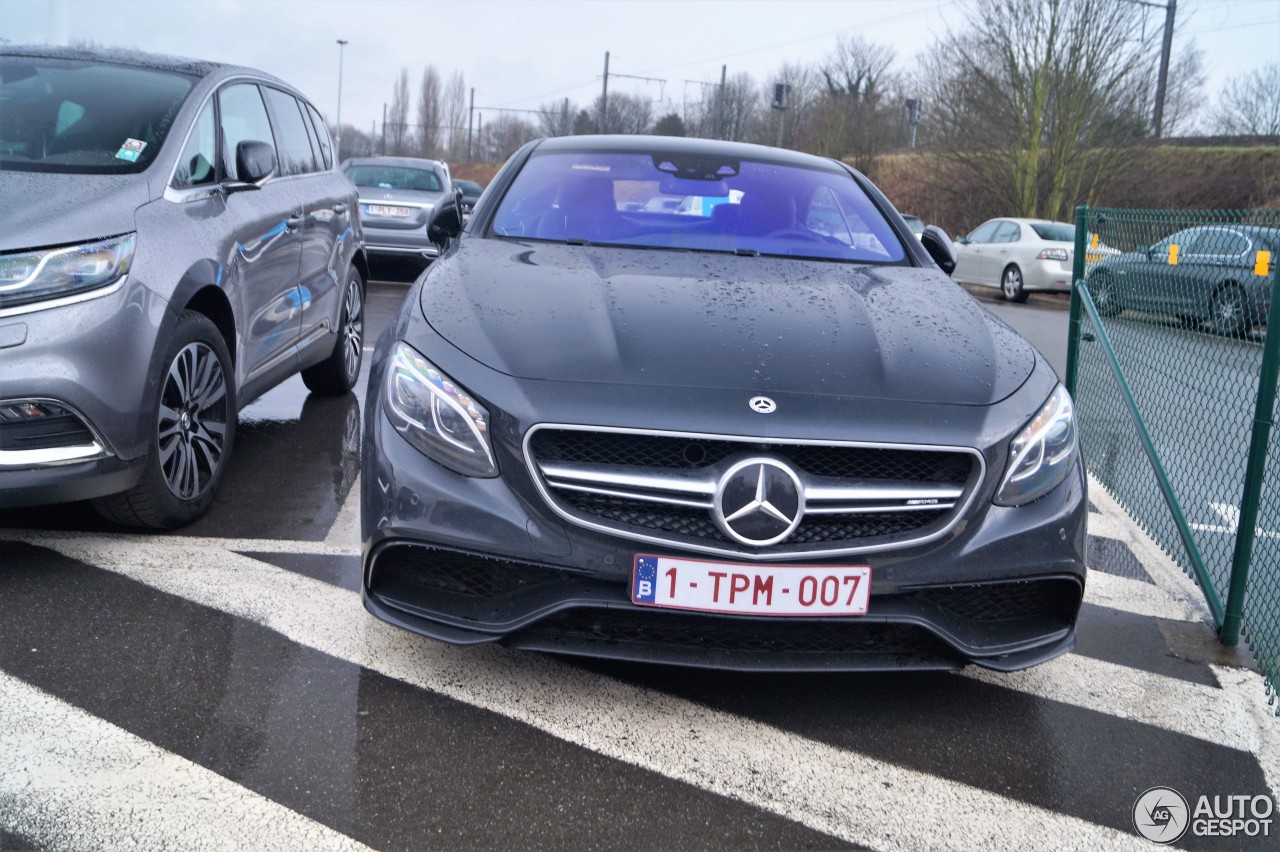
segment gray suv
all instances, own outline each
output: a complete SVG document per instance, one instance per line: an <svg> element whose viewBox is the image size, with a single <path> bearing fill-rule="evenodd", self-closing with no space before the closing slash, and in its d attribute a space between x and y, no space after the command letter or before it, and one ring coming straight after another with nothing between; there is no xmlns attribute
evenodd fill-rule
<svg viewBox="0 0 1280 852"><path fill-rule="evenodd" d="M361 370L365 261L354 187L335 169L327 128L313 105L283 81L251 69L127 52L0 47L0 508L88 499L113 522L162 529L191 522L208 508L229 461L239 409L299 370L311 391L344 395Z"/></svg>

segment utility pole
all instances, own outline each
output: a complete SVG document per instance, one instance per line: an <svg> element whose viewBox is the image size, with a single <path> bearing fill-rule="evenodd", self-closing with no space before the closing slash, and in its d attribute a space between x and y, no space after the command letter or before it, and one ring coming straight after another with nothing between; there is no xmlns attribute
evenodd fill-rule
<svg viewBox="0 0 1280 852"><path fill-rule="evenodd" d="M724 139L724 101L727 67L727 65L722 65L722 71L717 98L716 139Z"/></svg>
<svg viewBox="0 0 1280 852"><path fill-rule="evenodd" d="M1167 0L1165 25L1164 29L1161 56L1153 116L1153 136L1157 139L1161 138L1164 114L1164 108L1168 73L1172 43L1177 0Z"/></svg>
<svg viewBox="0 0 1280 852"><path fill-rule="evenodd" d="M386 125L387 105L384 101L383 108L383 114L381 140L381 155L386 156Z"/></svg>
<svg viewBox="0 0 1280 852"><path fill-rule="evenodd" d="M605 133L607 113L608 97L609 61L610 54L606 50L604 61L604 68L601 111L599 121L598 132L602 134Z"/></svg>
<svg viewBox="0 0 1280 852"><path fill-rule="evenodd" d="M473 86L470 90L470 99L468 119L468 140L467 157L469 162L473 162L473 136L474 100L475 90Z"/></svg>
<svg viewBox="0 0 1280 852"><path fill-rule="evenodd" d="M337 39L336 42L340 49L339 73L336 118L337 130L337 137L334 141L334 159L335 163L341 163L340 154L340 148L342 131L341 118L341 110L344 48L348 44L348 40L344 39Z"/></svg>

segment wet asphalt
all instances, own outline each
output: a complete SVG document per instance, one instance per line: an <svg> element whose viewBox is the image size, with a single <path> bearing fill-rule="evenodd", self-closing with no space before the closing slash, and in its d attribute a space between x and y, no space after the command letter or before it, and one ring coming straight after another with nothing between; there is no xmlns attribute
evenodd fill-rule
<svg viewBox="0 0 1280 852"><path fill-rule="evenodd" d="M568 660L489 649L450 649L374 622L359 606L358 530L351 525L369 352L380 330L393 318L417 269L398 264L379 266L367 295L365 372L355 392L338 400L310 396L297 376L254 402L241 415L235 453L219 496L207 517L169 537L121 536L82 504L0 512L0 674L66 704L86 726L105 724L244 788L267 814L285 808L324 831L307 849L352 840L377 848L878 848L1137 845L1132 810L1136 795L1157 784L1194 794L1267 792L1269 783L1257 753L1226 734L1180 721L1176 708L1191 701L1228 701L1207 628L1156 595L1161 567L1123 535L1091 537L1091 588L1122 589L1137 603L1095 597L1083 607L1078 652L1033 674L747 675ZM67 844L71 816L49 817L38 769L49 757L38 741L14 739L10 747L32 749L31 784L6 786L4 757L0 755L0 849L101 845L91 832ZM1053 307L989 305L1032 340L1061 374L1064 368L1066 313ZM166 833L162 803L138 802L137 841L145 847L201 845L219 826L203 824L194 835ZM1190 845L1229 849L1265 843L1201 839ZM0 681L0 710L27 694ZM1125 696L1129 681L1148 690L1136 703ZM104 845L124 846L129 838L108 834Z"/></svg>

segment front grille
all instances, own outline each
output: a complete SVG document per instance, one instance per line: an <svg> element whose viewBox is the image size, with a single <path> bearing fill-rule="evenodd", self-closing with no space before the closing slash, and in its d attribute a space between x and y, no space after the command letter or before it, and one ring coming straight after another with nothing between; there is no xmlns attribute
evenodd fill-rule
<svg viewBox="0 0 1280 852"><path fill-rule="evenodd" d="M707 511L638 500L568 491L559 496L565 503L584 514L602 520L658 532L719 542L729 545L733 544L719 529ZM945 517L945 512L890 512L849 515L808 515L787 541L791 544L812 544L853 541L906 534L928 526Z"/></svg>
<svg viewBox="0 0 1280 852"><path fill-rule="evenodd" d="M760 548L727 535L713 517L721 477L746 458L760 458L783 463L796 474L806 507L800 523L783 541L770 547L768 554L782 556L884 547L939 536L957 519L980 482L983 467L980 455L971 450L750 441L706 436L548 427L535 429L526 443L531 469L542 484L553 507L572 522L606 528L634 538L658 538L676 545L729 554L752 553Z"/></svg>
<svg viewBox="0 0 1280 852"><path fill-rule="evenodd" d="M558 461L625 466L639 468L694 469L709 468L741 452L781 452L798 468L814 476L853 478L910 480L919 482L965 484L974 465L972 455L950 451L912 450L871 447L774 444L647 434L540 429L533 436L529 447L538 462Z"/></svg>
<svg viewBox="0 0 1280 852"><path fill-rule="evenodd" d="M59 405L41 401L0 403L0 451L23 451L83 446L95 445L94 435L78 415Z"/></svg>
<svg viewBox="0 0 1280 852"><path fill-rule="evenodd" d="M783 619L720 618L661 612L638 613L619 610L575 608L541 619L526 635L590 643L659 647L753 655L815 655L893 654L921 658L953 659L952 649L928 631L917 626L852 620L834 621Z"/></svg>

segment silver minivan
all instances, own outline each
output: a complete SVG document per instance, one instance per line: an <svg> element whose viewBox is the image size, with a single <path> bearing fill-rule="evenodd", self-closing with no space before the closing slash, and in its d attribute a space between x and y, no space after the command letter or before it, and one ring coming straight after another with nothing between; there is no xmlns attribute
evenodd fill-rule
<svg viewBox="0 0 1280 852"><path fill-rule="evenodd" d="M229 461L239 409L298 371L312 392L346 394L358 377L362 355L364 283L368 276L354 188L335 167L328 130L314 106L286 82L251 69L123 51L0 46L0 508L88 499L109 519L128 526L167 528L191 522L208 508Z"/></svg>

